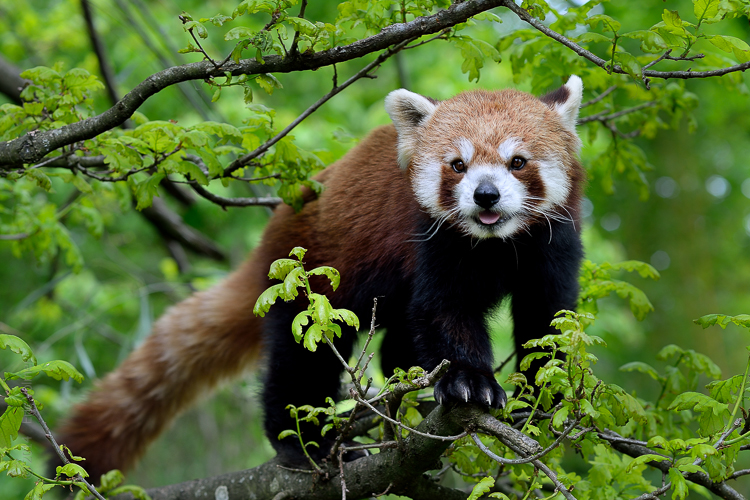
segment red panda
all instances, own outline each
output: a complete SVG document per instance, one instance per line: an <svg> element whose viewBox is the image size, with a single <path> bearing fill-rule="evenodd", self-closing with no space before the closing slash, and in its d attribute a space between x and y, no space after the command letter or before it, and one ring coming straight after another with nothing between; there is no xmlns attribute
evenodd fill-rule
<svg viewBox="0 0 750 500"><path fill-rule="evenodd" d="M337 268L342 276L340 288L334 294L327 283L317 283L335 307L351 309L362 318L369 316L374 296L379 298L377 323L386 329L381 351L384 371L418 365L430 370L446 358L452 365L433 390L440 404L471 402L492 407L504 406L506 395L494 377L492 352L486 320L502 299L510 295L518 360L524 357L523 343L555 331L549 325L557 310L575 308L578 292L577 277L582 256L579 212L585 173L577 159L581 143L575 129L582 93L581 79L573 75L563 87L540 98L514 90L464 92L442 103L402 89L389 93L384 103L394 125L378 128L345 156L316 176L326 186L319 198L310 193L303 208L295 213L288 205L277 208L252 256L223 282L170 308L155 324L152 335L114 371L98 382L86 401L77 406L58 437L73 453L86 457L85 467L93 474L130 467L177 413L222 379L236 375L259 358L265 366L263 398L266 432L284 463L302 463L300 446L292 440L277 441L278 433L295 426L284 407L289 404L322 406L325 397L337 394L342 367L327 348L312 354L294 341L290 323L303 304L296 302L275 305L263 319L251 313L258 295L272 284L266 274L272 261L287 256L293 246L307 247L306 268L327 265ZM351 353L354 331L346 331L336 345L345 357Z"/></svg>

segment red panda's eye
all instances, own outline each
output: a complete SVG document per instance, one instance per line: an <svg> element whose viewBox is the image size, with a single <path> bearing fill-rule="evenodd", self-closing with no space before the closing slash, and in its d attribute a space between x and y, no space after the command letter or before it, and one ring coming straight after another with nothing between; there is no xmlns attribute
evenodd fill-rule
<svg viewBox="0 0 750 500"><path fill-rule="evenodd" d="M512 159L510 165L511 169L515 170L519 170L523 168L525 166L526 162L527 161L523 158L517 156Z"/></svg>
<svg viewBox="0 0 750 500"><path fill-rule="evenodd" d="M466 167L463 161L459 159L453 160L450 164L454 171L458 173L462 173L466 171Z"/></svg>

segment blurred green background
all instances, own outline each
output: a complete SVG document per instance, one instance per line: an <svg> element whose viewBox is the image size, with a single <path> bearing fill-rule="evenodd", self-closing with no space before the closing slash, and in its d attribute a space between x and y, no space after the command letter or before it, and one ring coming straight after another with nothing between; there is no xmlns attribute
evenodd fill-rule
<svg viewBox="0 0 750 500"><path fill-rule="evenodd" d="M700 330L691 320L708 313L750 314L750 109L747 88L729 90L719 79L687 81L687 88L698 96L697 130L691 134L684 119L675 130L660 130L653 139L634 139L653 168L645 173L650 195L642 200L640 187L623 175L614 175L614 193L607 193L601 176L590 176L584 233L588 258L596 262L636 259L650 263L662 273L659 282L626 278L645 291L656 309L639 323L621 299L602 300L601 312L592 332L603 337L610 348L595 350L601 360L595 369L601 378L651 398L659 387L645 375L617 371L625 362L640 360L661 367L654 354L670 342L708 354L728 376L744 370L750 338L737 328ZM215 281L239 263L258 240L269 212L264 208L222 209L202 200L188 207L163 197L188 223L218 243L228 257L223 262L188 253L191 268L181 275L158 233L136 211L121 211L114 202L107 212L103 237L94 240L77 220L67 224L86 261L83 271L72 274L60 257L41 263L26 255L14 256L9 242L0 241L0 332L17 334L33 346L38 359L69 359L87 378L83 384L57 384L41 379L34 386L53 426L96 378L112 370L147 334L154 319L168 306ZM301 147L318 152L327 163L337 158L375 126L388 122L382 97L400 86L441 100L468 88L532 88L523 79L515 85L509 62L486 62L479 81L472 84L462 72L460 49L439 40L387 62L375 78L359 81L310 117L293 133ZM245 380L225 387L217 395L187 412L150 450L128 481L151 487L258 465L274 455L261 430L256 376L250 372ZM120 95L163 67L198 60L195 55L181 56L174 51L190 41L176 16L184 9L199 18L233 10L234 3L163 0L155 2L96 0L91 5L114 70ZM87 36L79 1L0 0L0 54L22 69L62 62L65 68L82 67L97 75L98 65ZM212 92L200 82L190 82L186 91L201 105L191 105L180 91L172 87L149 99L140 111L152 119L173 120L185 126L209 118L240 125L244 117L241 90L226 89L214 105L200 98ZM254 100L277 109L276 122L282 128L329 89L333 71L326 67L313 73L276 75L284 87L271 96L256 91ZM633 28L646 29L658 21L664 8L692 11L690 2L604 3L604 11ZM500 35L519 28L519 22L499 11L506 23L476 26L474 35L494 44ZM507 313L500 312L496 330L498 360L506 358L511 347ZM333 2L310 2L308 17L331 22L337 16ZM22 498L29 486L1 476L0 499ZM591 141L582 127L584 166L603 151L600 139ZM233 47L215 30L204 45L213 54L224 54ZM735 37L750 39L747 19L727 24ZM360 60L338 66L339 82L366 64ZM62 205L72 188L61 184L51 196ZM13 370L14 358L0 351L0 369ZM108 108L104 93L96 97L97 112ZM235 187L231 195L250 195Z"/></svg>

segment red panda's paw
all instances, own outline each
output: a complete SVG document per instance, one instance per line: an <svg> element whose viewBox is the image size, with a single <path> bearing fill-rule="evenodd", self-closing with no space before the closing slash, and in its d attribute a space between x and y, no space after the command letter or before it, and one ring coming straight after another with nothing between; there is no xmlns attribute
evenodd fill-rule
<svg viewBox="0 0 750 500"><path fill-rule="evenodd" d="M473 403L494 408L504 407L507 401L505 392L495 379L491 371L466 369L457 369L451 368L436 384L434 392L435 399L441 404L454 403Z"/></svg>

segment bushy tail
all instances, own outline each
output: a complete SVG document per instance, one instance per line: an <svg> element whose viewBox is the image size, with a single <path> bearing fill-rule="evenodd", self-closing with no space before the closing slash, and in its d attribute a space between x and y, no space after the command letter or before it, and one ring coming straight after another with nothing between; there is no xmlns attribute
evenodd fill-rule
<svg viewBox="0 0 750 500"><path fill-rule="evenodd" d="M199 292L169 309L154 325L152 334L124 362L119 368L98 382L86 401L76 406L72 415L57 434L58 442L67 445L73 454L85 457L86 461L81 463L97 481L100 474L114 468L125 470L134 464L147 447L177 415L198 397L223 379L237 375L259 354L261 339L261 321L253 315L252 309L261 289L252 262L248 262L225 280L207 291Z"/></svg>

